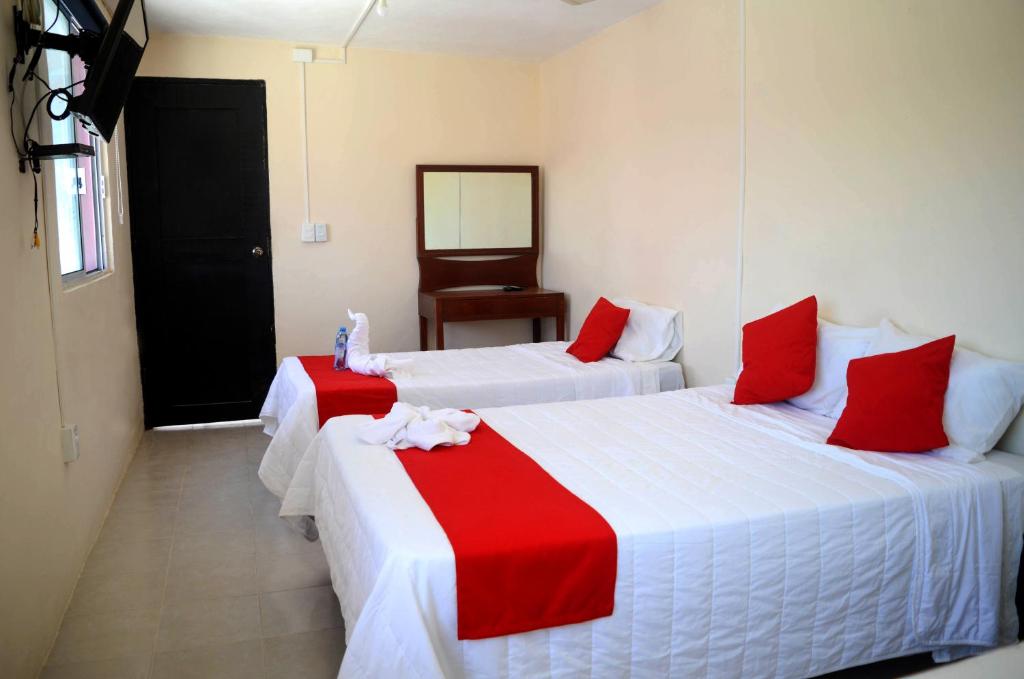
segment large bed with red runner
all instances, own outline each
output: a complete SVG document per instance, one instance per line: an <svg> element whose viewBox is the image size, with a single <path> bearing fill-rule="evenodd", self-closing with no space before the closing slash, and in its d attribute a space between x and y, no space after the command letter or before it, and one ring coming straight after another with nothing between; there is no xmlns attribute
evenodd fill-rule
<svg viewBox="0 0 1024 679"><path fill-rule="evenodd" d="M258 472L265 486L283 498L298 464L323 422L337 415L386 413L396 400L433 408L478 408L646 394L681 389L684 385L681 364L669 361L631 362L610 357L591 363L583 363L566 353L566 341L496 347L388 354L394 359L410 359L411 365L388 379L333 371L331 356L289 357L283 360L260 413L267 434L273 437Z"/></svg>
<svg viewBox="0 0 1024 679"><path fill-rule="evenodd" d="M1024 458L995 451L975 465L924 455L883 455L853 451L823 444L835 421L786 405L733 407L731 387L721 386L634 397L475 410L483 422L468 447L397 452L359 442L358 431L366 416L339 417L327 422L303 457L285 500L286 513L315 514L346 624L347 646L339 677L804 677L926 650L945 660L1011 642L1018 632L1014 598L1021 546Z"/></svg>

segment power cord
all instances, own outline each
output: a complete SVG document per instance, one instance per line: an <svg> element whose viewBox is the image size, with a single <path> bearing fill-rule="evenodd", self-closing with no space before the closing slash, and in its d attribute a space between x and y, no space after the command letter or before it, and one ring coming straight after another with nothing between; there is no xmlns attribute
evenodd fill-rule
<svg viewBox="0 0 1024 679"><path fill-rule="evenodd" d="M85 82L84 79L64 87L52 88L48 81L37 73L37 69L43 49L41 36L52 31L60 16L59 11L47 28L41 33L32 56L21 79L23 83L38 81L45 87L46 93L39 98L33 106L27 119L23 119L24 127L21 144L18 143L14 119L18 100L15 86L18 66L24 64L27 51L18 53L12 61L7 80L7 88L11 100L9 110L10 134L18 159L20 171L25 172L27 167L32 176L34 216L32 238L32 249L39 249L41 245L39 233L39 195L38 176L41 171L38 161L33 159L32 149L39 144L30 137L31 126L43 101L47 102L47 114L56 121L64 120L71 115L70 103L73 97L73 88ZM53 107L57 100L65 101L65 109L59 113L55 113Z"/></svg>

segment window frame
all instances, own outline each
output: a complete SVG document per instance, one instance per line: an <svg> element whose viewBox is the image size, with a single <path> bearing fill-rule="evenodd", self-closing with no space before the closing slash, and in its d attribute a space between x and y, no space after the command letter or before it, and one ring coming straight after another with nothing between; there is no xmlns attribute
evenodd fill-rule
<svg viewBox="0 0 1024 679"><path fill-rule="evenodd" d="M89 142L96 154L92 157L75 161L76 172L85 169L90 177L92 188L92 201L78 200L78 212L79 248L82 265L80 269L62 274L60 246L61 231L57 184L59 174L56 163L45 162L41 176L43 181L42 208L48 260L51 264L54 279L59 279L63 289L67 291L109 276L114 271L111 242L112 218L107 180L109 173L109 146L102 138L90 136ZM37 134L44 144L53 143L55 122L48 116L45 101L36 116ZM89 270L85 244L87 240L83 216L86 210L92 210L96 258L96 268ZM48 50L44 50L37 69L45 77L49 72ZM73 139L81 142L79 122L72 116L69 120L73 126ZM37 97L43 96L48 90L40 81L36 86ZM61 7L53 0L44 0L44 4L52 4L61 13ZM64 18L73 26L72 21L65 13Z"/></svg>

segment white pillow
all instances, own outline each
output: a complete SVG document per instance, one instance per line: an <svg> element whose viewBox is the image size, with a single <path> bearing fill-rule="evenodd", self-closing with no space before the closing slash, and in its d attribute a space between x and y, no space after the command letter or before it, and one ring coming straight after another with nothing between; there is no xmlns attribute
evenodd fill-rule
<svg viewBox="0 0 1024 679"><path fill-rule="evenodd" d="M630 299L617 298L610 301L617 306L630 309L630 314L620 339L611 352L612 356L623 360L636 362L649 361L667 361L673 359L682 347L682 315L677 310L649 305Z"/></svg>
<svg viewBox="0 0 1024 679"><path fill-rule="evenodd" d="M847 390L846 373L849 360L863 357L879 332L877 328L864 328L834 324L818 318L818 333L815 380L810 390L796 397L789 399L790 403L804 410L835 418L833 411L840 402L845 400Z"/></svg>
<svg viewBox="0 0 1024 679"><path fill-rule="evenodd" d="M991 358L965 349L957 348L954 352L951 364L950 377L944 403L943 425L951 445L938 451L946 457L968 461L992 450L1020 411L1024 400L1024 364ZM887 319L880 324L878 337L867 351L868 356L912 349L933 339L906 334ZM845 408L845 398L841 406Z"/></svg>

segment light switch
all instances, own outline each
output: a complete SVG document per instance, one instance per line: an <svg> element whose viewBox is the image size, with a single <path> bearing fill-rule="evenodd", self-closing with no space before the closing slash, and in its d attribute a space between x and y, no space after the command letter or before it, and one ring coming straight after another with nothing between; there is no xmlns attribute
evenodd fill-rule
<svg viewBox="0 0 1024 679"><path fill-rule="evenodd" d="M301 242L316 242L316 237L314 224L310 223L303 223L301 229Z"/></svg>
<svg viewBox="0 0 1024 679"><path fill-rule="evenodd" d="M68 463L76 461L80 455L78 426L73 424L62 427L61 434L63 462Z"/></svg>
<svg viewBox="0 0 1024 679"><path fill-rule="evenodd" d="M325 223L316 223L315 226L315 242L326 242L328 239L328 225Z"/></svg>

